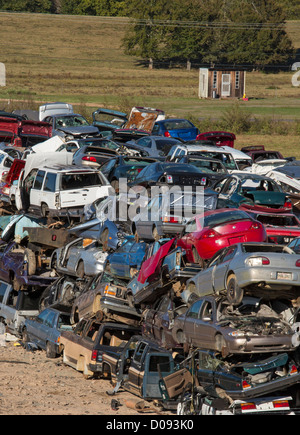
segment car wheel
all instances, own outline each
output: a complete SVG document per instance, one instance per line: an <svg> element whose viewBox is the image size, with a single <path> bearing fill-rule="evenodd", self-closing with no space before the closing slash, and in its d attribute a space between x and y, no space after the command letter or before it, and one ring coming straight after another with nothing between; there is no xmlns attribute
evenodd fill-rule
<svg viewBox="0 0 300 435"><path fill-rule="evenodd" d="M234 274L230 274L227 279L227 287L226 285L227 291L227 298L229 302L233 305L239 305L241 302L243 298L244 292L239 286L235 275Z"/></svg>
<svg viewBox="0 0 300 435"><path fill-rule="evenodd" d="M30 277L30 275L34 275L36 272L36 259L35 255L33 251L27 248L26 248L24 252L24 261L28 262L27 263L27 273Z"/></svg>

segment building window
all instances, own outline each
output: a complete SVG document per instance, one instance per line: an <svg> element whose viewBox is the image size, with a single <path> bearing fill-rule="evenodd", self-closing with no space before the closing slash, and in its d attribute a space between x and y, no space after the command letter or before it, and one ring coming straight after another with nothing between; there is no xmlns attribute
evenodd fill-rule
<svg viewBox="0 0 300 435"><path fill-rule="evenodd" d="M236 71L235 76L235 89L239 89L240 85L240 72L238 71Z"/></svg>
<svg viewBox="0 0 300 435"><path fill-rule="evenodd" d="M217 71L213 71L213 86L211 87L216 88L217 88Z"/></svg>

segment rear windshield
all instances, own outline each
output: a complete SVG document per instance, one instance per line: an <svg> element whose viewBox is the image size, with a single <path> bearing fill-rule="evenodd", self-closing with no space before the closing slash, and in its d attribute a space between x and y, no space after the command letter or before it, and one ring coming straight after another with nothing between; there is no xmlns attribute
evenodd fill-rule
<svg viewBox="0 0 300 435"><path fill-rule="evenodd" d="M187 129L193 128L194 126L187 120L173 120L175 121L170 121L164 122L164 127L168 130Z"/></svg>
<svg viewBox="0 0 300 435"><path fill-rule="evenodd" d="M283 253L287 253L288 255L288 252L283 250L284 246L274 244L260 245L252 244L254 245L248 244L250 245L244 244L246 245L242 245L242 248L243 252L248 253L256 252L254 253L263 252L270 252Z"/></svg>
<svg viewBox="0 0 300 435"><path fill-rule="evenodd" d="M75 174L64 174L62 175L61 184L61 190L79 189L82 188L94 186L98 186L102 184L98 173L77 173Z"/></svg>
<svg viewBox="0 0 300 435"><path fill-rule="evenodd" d="M204 219L204 226L210 226L210 227L222 224L227 222L239 220L251 219L249 215L246 213L242 211L236 210L232 211L226 212L210 215L211 216L205 216Z"/></svg>

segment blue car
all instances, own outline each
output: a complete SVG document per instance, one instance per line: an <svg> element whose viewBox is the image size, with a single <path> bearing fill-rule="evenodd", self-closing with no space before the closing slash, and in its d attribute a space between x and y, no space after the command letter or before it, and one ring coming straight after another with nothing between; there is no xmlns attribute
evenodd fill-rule
<svg viewBox="0 0 300 435"><path fill-rule="evenodd" d="M32 343L41 349L45 350L47 358L54 358L61 354L60 341L61 330L72 330L72 327L70 323L70 313L60 311L49 307L40 312L36 317L26 319L24 323L24 327L22 331L22 339L24 343Z"/></svg>
<svg viewBox="0 0 300 435"><path fill-rule="evenodd" d="M185 141L194 140L200 132L198 128L191 122L187 119L171 118L172 119L167 119L159 121L156 121L152 130L152 135L161 135L167 137L172 137L179 138Z"/></svg>
<svg viewBox="0 0 300 435"><path fill-rule="evenodd" d="M116 251L109 255L107 259L105 270L111 274L111 275L116 277L131 280L135 273L139 270L143 260L148 244L144 242L136 242L134 236L127 236L122 244Z"/></svg>

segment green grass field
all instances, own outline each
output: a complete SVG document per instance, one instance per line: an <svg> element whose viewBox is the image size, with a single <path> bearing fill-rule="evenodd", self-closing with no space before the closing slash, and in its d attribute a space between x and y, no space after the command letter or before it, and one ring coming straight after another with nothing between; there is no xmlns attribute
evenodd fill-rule
<svg viewBox="0 0 300 435"><path fill-rule="evenodd" d="M94 109L103 106L128 111L134 105L157 107L165 111L168 116L186 117L204 120L205 129L216 119L220 119L226 110L230 109L237 103L231 100L199 100L198 95L198 85L199 75L197 67L191 70L170 68L150 70L139 63L139 59L124 55L121 43L125 30L124 21L85 16L67 16L1 12L0 17L0 38L1 60L6 65L6 87L0 88L1 109L8 110L21 107L37 108L40 103L55 101L65 101L77 105L76 110L89 117ZM285 121L294 119L300 122L300 87L293 87L291 81L293 72L281 72L277 74L268 74L254 71L247 72L246 91L249 101L240 102L240 106L250 117ZM295 155L300 158L299 131L289 133L292 124L287 122L280 134L254 135L238 135L237 147L251 143L263 143L269 148L281 147L286 155ZM287 30L293 41L295 48L300 48L300 21L289 21L287 25Z"/></svg>

